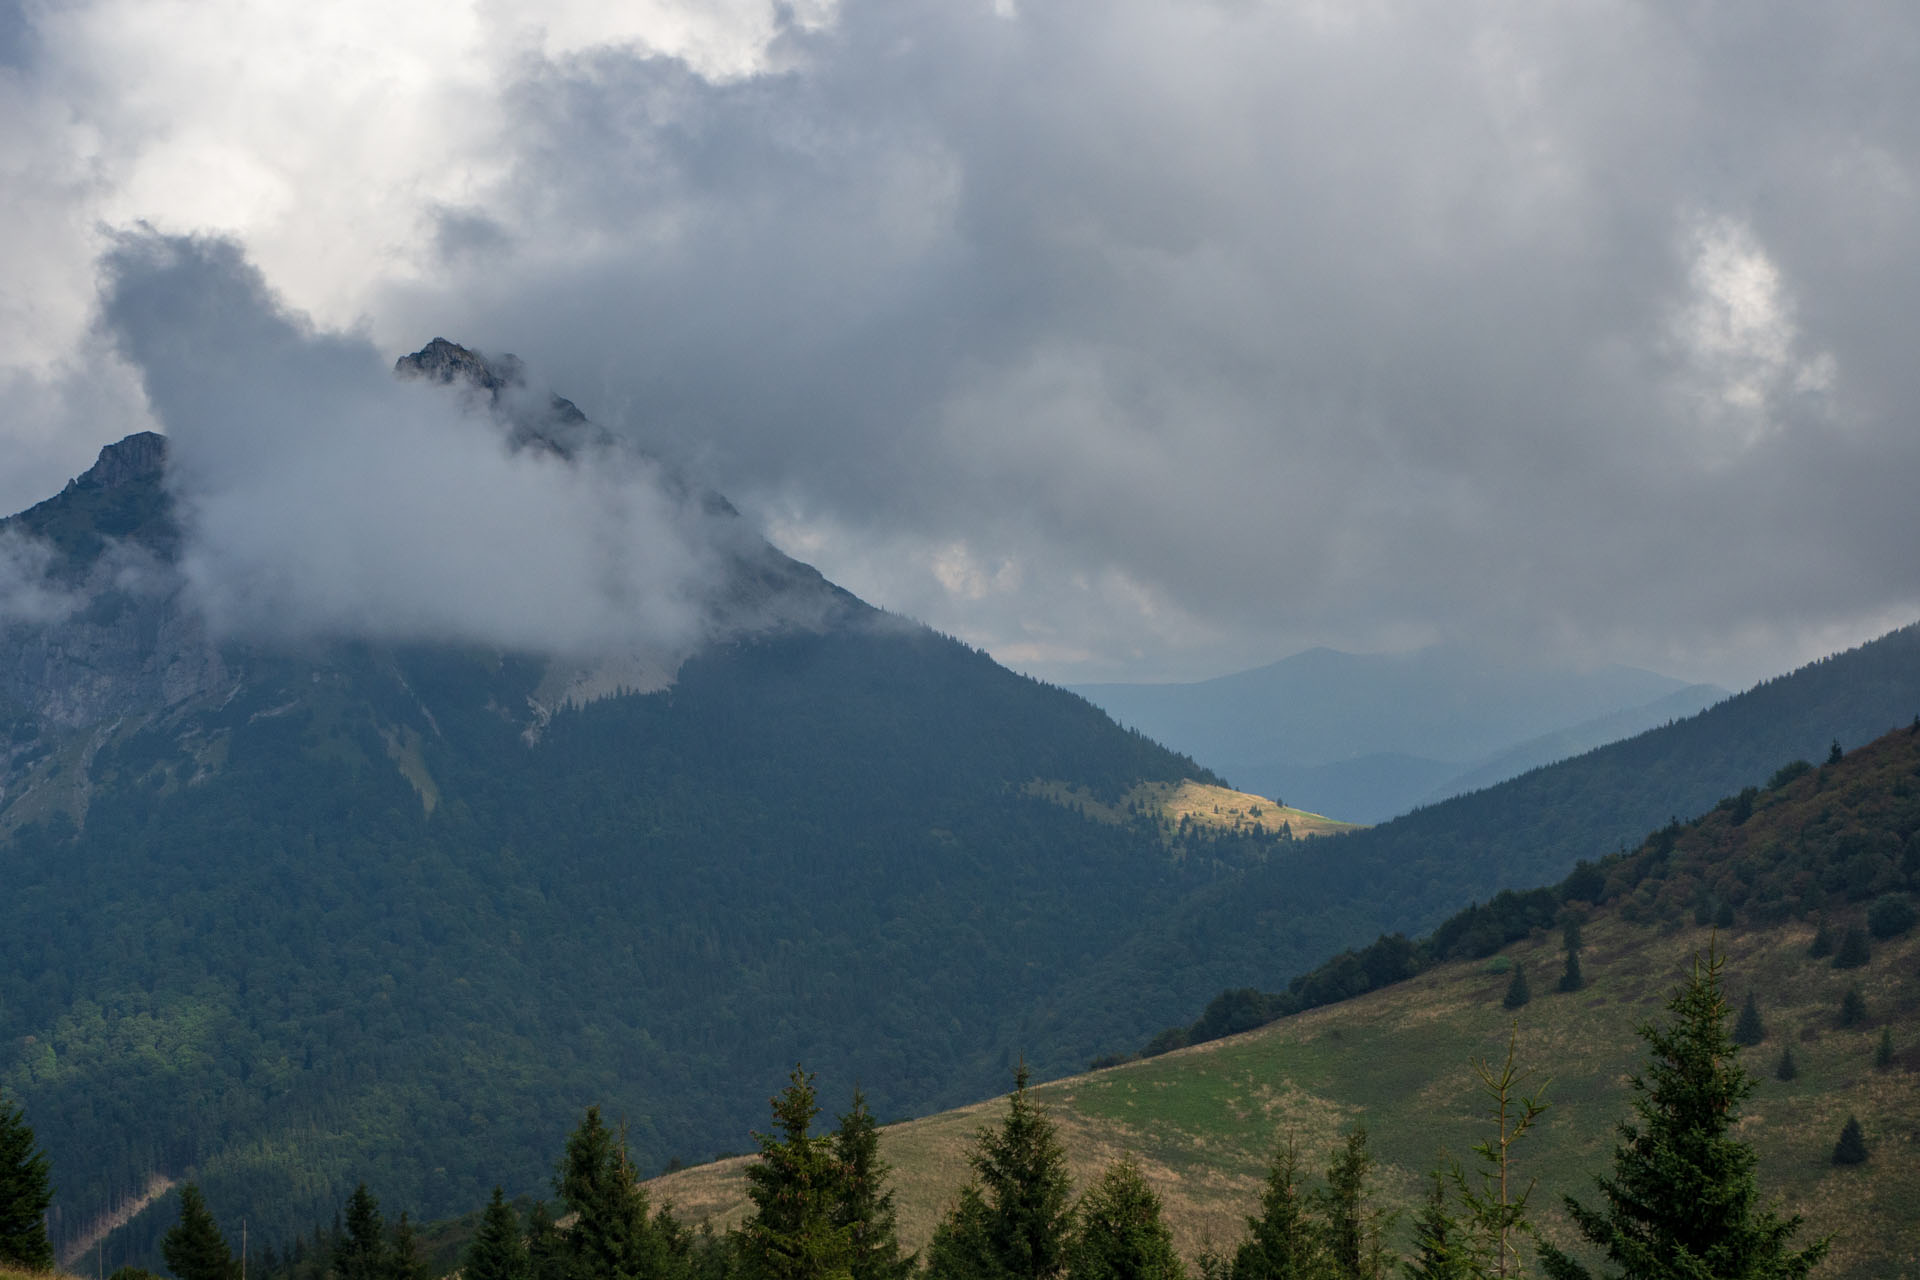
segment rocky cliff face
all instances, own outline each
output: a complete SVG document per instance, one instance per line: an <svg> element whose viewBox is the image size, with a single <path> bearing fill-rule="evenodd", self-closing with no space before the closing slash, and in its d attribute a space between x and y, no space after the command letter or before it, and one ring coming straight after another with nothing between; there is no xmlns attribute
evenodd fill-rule
<svg viewBox="0 0 1920 1280"><path fill-rule="evenodd" d="M166 437L153 432L140 432L102 449L94 465L80 476L69 482L69 489L80 488L112 489L140 483L157 483L164 474L167 451Z"/></svg>
<svg viewBox="0 0 1920 1280"><path fill-rule="evenodd" d="M40 607L23 617L0 600L0 704L55 731L78 729L115 718L154 712L225 687L228 678L223 660L199 616L183 599L184 584L175 564L180 537L163 484L167 441L155 433L142 433L103 448L95 464L52 499L0 523L0 534L44 576L38 587Z"/></svg>

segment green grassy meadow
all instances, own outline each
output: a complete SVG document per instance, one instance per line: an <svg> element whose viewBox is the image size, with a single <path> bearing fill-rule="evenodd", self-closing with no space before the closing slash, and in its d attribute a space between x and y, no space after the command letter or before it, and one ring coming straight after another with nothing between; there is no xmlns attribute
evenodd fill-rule
<svg viewBox="0 0 1920 1280"><path fill-rule="evenodd" d="M1920 935L1877 945L1869 966L1848 974L1807 956L1812 927L1797 924L1763 930L1660 929L1604 917L1587 925L1582 956L1588 987L1570 995L1554 991L1564 965L1558 931L1517 944L1490 960L1452 964L1355 1000L1297 1015L1245 1034L1037 1087L1036 1095L1053 1113L1082 1186L1121 1153L1133 1153L1164 1200L1178 1241L1187 1255L1236 1242L1276 1143L1291 1138L1316 1172L1348 1125L1366 1122L1378 1161L1378 1198L1390 1208L1410 1209L1443 1149L1462 1157L1493 1133L1473 1062L1500 1058L1516 1025L1518 1060L1551 1107L1515 1151L1522 1180L1538 1179L1534 1199L1542 1229L1561 1244L1573 1243L1559 1202L1563 1193L1593 1199L1592 1174L1609 1169L1615 1125L1629 1114L1628 1078L1644 1058L1636 1027L1657 1016L1694 956L1716 941L1727 960L1725 984L1731 1008L1755 991L1769 1036L1742 1058L1759 1083L1740 1128L1759 1153L1763 1191L1807 1218L1806 1235L1838 1235L1823 1276L1920 1275L1920 982ZM967 1176L966 1152L973 1130L998 1118L1004 1104L996 1100L887 1128L882 1149L894 1164L903 1235L919 1248ZM686 1216L730 1223L741 1213L743 1159L670 1174L653 1185ZM1830 1164L1831 1148L1848 1113L1858 1114L1872 1151L1868 1165L1842 1170ZM1866 1026L1842 1030L1836 1016L1846 986L1861 980L1870 1010ZM1516 1015L1501 1005L1515 964L1525 964L1534 996ZM1791 1040L1800 1076L1785 1085L1772 1076L1782 1046ZM1897 1053L1891 1070L1875 1069L1875 1051L1884 1026L1891 1026ZM819 1080L829 1112L836 1106L837 1082ZM1394 1237L1404 1239L1408 1214L1402 1213Z"/></svg>

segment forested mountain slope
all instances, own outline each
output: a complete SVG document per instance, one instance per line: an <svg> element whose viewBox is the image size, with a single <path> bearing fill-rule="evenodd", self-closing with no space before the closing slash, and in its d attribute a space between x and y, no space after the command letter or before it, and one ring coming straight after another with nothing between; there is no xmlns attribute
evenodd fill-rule
<svg viewBox="0 0 1920 1280"><path fill-rule="evenodd" d="M1910 721L1920 709L1920 624L1772 679L1694 716L1476 793L1429 806L1380 826L1310 843L1202 892L1148 924L1125 952L1125 968L1113 977L1114 988L1188 971L1202 955L1211 971L1233 974L1219 986L1279 989L1342 947L1361 945L1382 933L1423 933L1460 908L1500 892L1556 882L1583 859L1593 860L1627 847L1649 830L1702 813L1723 797L1764 782L1787 761L1825 759L1832 744L1861 744ZM1328 931L1342 933L1340 945L1324 948ZM1138 1048L1135 1042L1107 1045L1113 1052Z"/></svg>

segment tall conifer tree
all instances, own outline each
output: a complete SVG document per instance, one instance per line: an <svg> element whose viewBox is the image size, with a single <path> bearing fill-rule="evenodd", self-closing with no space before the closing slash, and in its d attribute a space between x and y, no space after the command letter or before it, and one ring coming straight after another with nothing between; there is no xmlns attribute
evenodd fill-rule
<svg viewBox="0 0 1920 1280"><path fill-rule="evenodd" d="M748 1274L761 1280L830 1280L852 1276L852 1228L836 1220L843 1201L842 1171L830 1137L811 1135L811 1124L818 1111L812 1077L796 1065L786 1090L771 1100L774 1129L754 1136L760 1147L759 1159L745 1171L753 1212L741 1228L739 1254Z"/></svg>
<svg viewBox="0 0 1920 1280"><path fill-rule="evenodd" d="M1476 1280L1480 1256L1466 1226L1451 1210L1446 1176L1441 1167L1428 1174L1428 1190L1413 1220L1414 1255L1402 1265L1408 1280Z"/></svg>
<svg viewBox="0 0 1920 1280"><path fill-rule="evenodd" d="M45 1214L52 1200L48 1157L36 1145L35 1135L26 1122L22 1108L11 1105L0 1095L0 1263L32 1270L51 1270L55 1260L45 1228Z"/></svg>
<svg viewBox="0 0 1920 1280"><path fill-rule="evenodd" d="M1356 1124L1349 1132L1343 1145L1335 1150L1326 1174L1326 1185L1319 1194L1326 1254L1333 1275L1342 1280L1383 1280L1392 1265L1382 1242L1388 1214L1369 1205L1369 1178L1375 1161L1368 1150L1368 1135L1364 1124Z"/></svg>
<svg viewBox="0 0 1920 1280"><path fill-rule="evenodd" d="M1114 1163L1078 1203L1067 1255L1066 1280L1186 1280L1186 1271L1173 1246L1171 1233L1165 1222L1160 1199L1146 1183L1137 1164L1128 1158Z"/></svg>
<svg viewBox="0 0 1920 1280"><path fill-rule="evenodd" d="M363 1182L358 1184L346 1207L344 1232L336 1239L333 1257L333 1268L340 1280L387 1280L386 1271L387 1252L383 1218L376 1199Z"/></svg>
<svg viewBox="0 0 1920 1280"><path fill-rule="evenodd" d="M849 1232L850 1266L854 1280L903 1280L914 1271L914 1258L901 1256L893 1189L887 1184L891 1170L880 1154L878 1127L861 1091L856 1087L850 1110L842 1116L833 1138L833 1152L841 1171L840 1192L834 1221Z"/></svg>
<svg viewBox="0 0 1920 1280"><path fill-rule="evenodd" d="M1313 1199L1300 1181L1297 1148L1291 1137L1276 1149L1262 1192L1259 1215L1247 1219L1248 1234L1235 1251L1230 1268L1230 1280L1313 1280L1329 1272L1319 1224L1313 1210Z"/></svg>
<svg viewBox="0 0 1920 1280"><path fill-rule="evenodd" d="M527 1263L530 1280L568 1280L572 1264L568 1249L568 1239L560 1231L546 1202L537 1200L528 1213L526 1236Z"/></svg>
<svg viewBox="0 0 1920 1280"><path fill-rule="evenodd" d="M522 1240L519 1219L512 1206L506 1202L501 1188L496 1185L474 1239L468 1250L462 1272L464 1280L531 1280L528 1253Z"/></svg>
<svg viewBox="0 0 1920 1280"><path fill-rule="evenodd" d="M954 1206L936 1227L927 1247L927 1274L930 1280L1005 1280L990 1243L989 1212L977 1178L962 1188Z"/></svg>
<svg viewBox="0 0 1920 1280"><path fill-rule="evenodd" d="M929 1246L930 1275L936 1280L1050 1280L1061 1272L1069 1223L1071 1182L1054 1123L1028 1093L1029 1073L1023 1061L1019 1066L1007 1116L999 1128L984 1127L977 1132L971 1160L976 1176Z"/></svg>
<svg viewBox="0 0 1920 1280"><path fill-rule="evenodd" d="M1566 1209L1585 1238L1601 1247L1622 1278L1711 1276L1734 1280L1805 1276L1827 1251L1827 1239L1793 1251L1789 1242L1802 1223L1759 1204L1753 1149L1732 1134L1743 1102L1755 1088L1726 1029L1728 1010L1721 987L1722 959L1710 950L1704 962L1696 955L1690 979L1668 1002L1669 1021L1640 1028L1651 1049L1645 1074L1632 1077L1634 1121L1620 1124L1612 1176L1595 1179L1605 1204L1596 1210L1567 1196ZM1553 1280L1589 1280L1589 1270L1555 1247L1543 1243L1540 1258Z"/></svg>
<svg viewBox="0 0 1920 1280"><path fill-rule="evenodd" d="M1517 1068L1518 1024L1516 1020L1501 1067L1495 1068L1488 1060L1475 1060L1473 1065L1488 1103L1488 1117L1495 1122L1495 1137L1473 1147L1480 1164L1477 1188L1458 1167L1454 1174L1475 1240L1475 1266L1484 1265L1484 1274L1504 1280L1523 1274L1519 1240L1531 1232L1526 1209L1535 1183L1519 1186L1512 1149L1548 1107L1537 1095L1528 1098L1521 1091L1533 1072Z"/></svg>
<svg viewBox="0 0 1920 1280"><path fill-rule="evenodd" d="M403 1211L394 1226L384 1261L384 1272L388 1280L425 1280L426 1266L420 1255L417 1233L407 1212Z"/></svg>
<svg viewBox="0 0 1920 1280"><path fill-rule="evenodd" d="M649 1203L630 1158L623 1129L618 1135L606 1128L597 1106L588 1108L581 1123L570 1136L556 1185L568 1209L578 1217L564 1239L569 1272L592 1280L655 1280L670 1273L672 1261L663 1233L649 1215Z"/></svg>
<svg viewBox="0 0 1920 1280"><path fill-rule="evenodd" d="M180 1219L162 1238L162 1255L177 1280L238 1280L239 1266L196 1184L189 1183L182 1187L180 1195Z"/></svg>

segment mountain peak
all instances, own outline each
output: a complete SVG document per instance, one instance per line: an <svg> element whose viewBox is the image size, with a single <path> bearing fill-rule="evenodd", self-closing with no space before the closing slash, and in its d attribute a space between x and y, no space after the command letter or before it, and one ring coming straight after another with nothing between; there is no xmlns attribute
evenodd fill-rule
<svg viewBox="0 0 1920 1280"><path fill-rule="evenodd" d="M397 376L426 378L443 384L464 382L496 396L505 388L520 384L524 378L522 361L510 354L491 359L442 337L436 337L421 350L396 359L394 371Z"/></svg>
<svg viewBox="0 0 1920 1280"><path fill-rule="evenodd" d="M571 460L584 446L610 443L610 435L589 423L585 414L571 401L551 393L544 404L515 395L527 389L524 363L512 353L488 356L438 336L419 351L397 358L393 371L397 377L423 379L445 385L463 385L486 396L488 405L513 423L511 440L515 448L532 446Z"/></svg>
<svg viewBox="0 0 1920 1280"><path fill-rule="evenodd" d="M154 432L146 431L133 434L102 448L94 465L70 483L68 487L111 489L141 481L158 479L164 472L168 448L167 437Z"/></svg>

